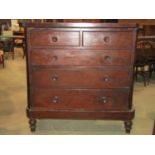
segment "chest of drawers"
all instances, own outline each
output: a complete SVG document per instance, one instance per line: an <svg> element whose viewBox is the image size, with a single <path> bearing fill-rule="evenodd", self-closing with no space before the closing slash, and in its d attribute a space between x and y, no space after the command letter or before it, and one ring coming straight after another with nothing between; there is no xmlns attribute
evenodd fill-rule
<svg viewBox="0 0 155 155"><path fill-rule="evenodd" d="M54 23L52 24L26 24L27 61L27 68L28 100L27 113L29 120L31 131L35 131L37 119L53 118L54 119L93 119L116 120L120 120L124 121L126 132L130 132L132 124L132 120L134 117L134 110L132 106L133 82L133 75L135 51L136 32L137 30L136 25L127 25L95 23Z"/></svg>

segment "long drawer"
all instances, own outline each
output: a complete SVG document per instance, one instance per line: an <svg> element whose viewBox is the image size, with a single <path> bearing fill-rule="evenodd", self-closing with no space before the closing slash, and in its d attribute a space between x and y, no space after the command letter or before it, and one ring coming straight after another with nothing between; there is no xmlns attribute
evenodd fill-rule
<svg viewBox="0 0 155 155"><path fill-rule="evenodd" d="M69 69L65 68L67 69L40 69L34 70L36 71L32 73L32 82L34 85L35 86L39 87L58 88L105 88L114 88L129 87L129 86L131 82L131 76L132 76L129 69L110 69L112 68L106 69Z"/></svg>
<svg viewBox="0 0 155 155"><path fill-rule="evenodd" d="M114 50L116 51L106 51L108 50L102 51L93 51L85 50L81 51L77 50L61 50L43 49L33 49L30 51L31 57L32 65L59 65L64 66L68 65L93 66L113 66L111 65L122 66L126 65L128 66L132 64L132 52L127 50L128 51L120 51Z"/></svg>
<svg viewBox="0 0 155 155"><path fill-rule="evenodd" d="M80 39L79 34L81 34L77 31L58 31L50 29L40 29L39 31L37 30L31 30L30 35L30 44L32 47L45 46L55 47L56 46L79 46L80 42Z"/></svg>
<svg viewBox="0 0 155 155"><path fill-rule="evenodd" d="M128 105L129 91L126 89L105 90L95 89L36 89L34 88L32 95L32 102L34 107L41 108L47 108L53 110L94 110L121 110L126 110L128 109Z"/></svg>
<svg viewBox="0 0 155 155"><path fill-rule="evenodd" d="M89 47L105 49L131 49L133 46L133 32L131 31L117 31L113 30L107 31L105 28L105 31L89 31L83 32L83 46L85 47Z"/></svg>

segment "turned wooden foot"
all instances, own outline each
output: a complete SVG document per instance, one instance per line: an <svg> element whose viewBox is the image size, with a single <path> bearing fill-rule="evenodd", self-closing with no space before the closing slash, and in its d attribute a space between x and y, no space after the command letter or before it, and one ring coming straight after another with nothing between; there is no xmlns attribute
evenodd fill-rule
<svg viewBox="0 0 155 155"><path fill-rule="evenodd" d="M132 121L130 120L126 121L124 121L125 129L126 133L130 134L130 133L132 126Z"/></svg>
<svg viewBox="0 0 155 155"><path fill-rule="evenodd" d="M29 119L29 121L31 132L34 132L36 129L36 121L37 123L36 119L31 119L33 118Z"/></svg>

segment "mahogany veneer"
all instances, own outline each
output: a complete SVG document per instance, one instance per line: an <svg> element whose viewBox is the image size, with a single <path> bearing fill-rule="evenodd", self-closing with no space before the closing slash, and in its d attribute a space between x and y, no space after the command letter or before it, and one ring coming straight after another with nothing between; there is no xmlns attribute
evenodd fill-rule
<svg viewBox="0 0 155 155"><path fill-rule="evenodd" d="M133 78L135 51L136 33L137 29L136 25L103 24L99 23L66 23L30 24L28 23L25 25L26 29L27 55L28 99L27 113L30 120L31 131L35 131L36 125L36 119L54 118L65 119L63 118L72 119L96 119L119 120L124 121L126 132L129 133L132 125L132 120L134 117L134 109L132 108Z"/></svg>

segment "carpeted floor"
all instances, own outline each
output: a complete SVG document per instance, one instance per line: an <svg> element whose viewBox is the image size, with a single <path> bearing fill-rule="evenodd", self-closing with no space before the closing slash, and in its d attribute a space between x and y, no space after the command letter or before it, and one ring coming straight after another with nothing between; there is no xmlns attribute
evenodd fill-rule
<svg viewBox="0 0 155 155"><path fill-rule="evenodd" d="M15 57L14 61L9 55L5 62L5 66L4 70L0 65L0 135L7 134L14 134L18 135L25 134L32 134L30 131L28 121L25 110L27 105L26 82L26 78L25 59L22 58L22 53L20 49L16 49ZM115 121L93 120L57 120L48 119L44 120L38 120L36 132L34 134L47 134L56 135L54 134L60 135L65 134L70 135L72 134L77 135L81 134L84 135L88 134L93 135L101 134L102 135L124 135L125 133L124 129L124 125L122 121ZM135 83L134 91L133 102L136 112L135 118L133 121L133 127L131 133L133 135L147 135L152 134L153 123L153 119L155 119L155 74L150 82L150 86L144 87L143 83L140 78L138 82Z"/></svg>

